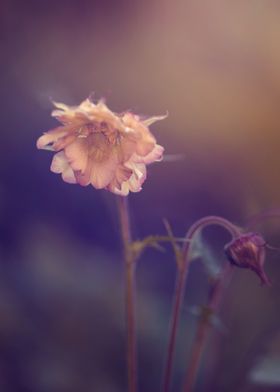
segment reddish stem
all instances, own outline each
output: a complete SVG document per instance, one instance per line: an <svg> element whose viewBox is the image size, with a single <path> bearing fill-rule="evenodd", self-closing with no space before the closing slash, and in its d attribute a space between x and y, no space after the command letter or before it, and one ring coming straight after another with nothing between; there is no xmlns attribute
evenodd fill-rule
<svg viewBox="0 0 280 392"><path fill-rule="evenodd" d="M170 328L170 332L168 346L168 352L165 371L163 391L168 392L170 387L172 370L173 369L173 365L175 349L175 345L181 309L183 300L185 284L187 273L187 269L181 268L177 273L175 290L174 295L172 315L171 319Z"/></svg>
<svg viewBox="0 0 280 392"><path fill-rule="evenodd" d="M203 354L207 341L209 329L211 328L211 316L217 314L220 306L226 284L228 284L232 276L233 269L230 264L226 264L220 276L215 283L213 287L211 287L209 295L208 302L201 315L199 321L195 336L189 361L190 365L188 368L186 373L183 391L186 392L191 392L195 384L200 366L201 361Z"/></svg>
<svg viewBox="0 0 280 392"><path fill-rule="evenodd" d="M201 219L194 223L187 232L185 239L186 240L183 248L182 261L181 266L179 266L177 274L177 280L175 290L170 327L170 331L166 364L164 376L163 389L164 392L169 392L170 388L173 366L175 350L175 344L177 335L180 316L184 294L186 280L189 268L190 260L189 253L194 235L200 230L210 225L219 225L223 227L234 237L238 236L241 232L240 229L225 219L215 216L210 216Z"/></svg>
<svg viewBox="0 0 280 392"><path fill-rule="evenodd" d="M119 196L118 199L118 204L122 237L124 249L125 268L126 278L126 317L127 339L127 358L128 380L128 388L129 392L137 392L137 366L136 343L136 331L135 308L135 280L134 271L135 273L134 258L130 247L132 240L131 235L129 214L127 198Z"/></svg>

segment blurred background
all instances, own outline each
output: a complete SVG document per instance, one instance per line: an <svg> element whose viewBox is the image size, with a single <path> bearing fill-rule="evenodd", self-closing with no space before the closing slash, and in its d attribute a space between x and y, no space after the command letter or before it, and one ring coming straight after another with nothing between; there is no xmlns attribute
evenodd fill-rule
<svg viewBox="0 0 280 392"><path fill-rule="evenodd" d="M112 111L131 110L140 114L151 115L169 112L167 119L152 126L152 130L168 154L183 154L183 159L152 165L142 192L129 196L134 237L166 233L161 219L168 219L176 235L181 237L194 221L206 215L220 215L241 226L248 217L263 210L279 207L280 125L279 99L280 95L280 3L276 0L233 1L159 0L142 1L124 0L59 0L1 0L0 9L1 130L0 209L0 392L124 392L126 388L125 342L122 259L115 196L106 192L67 184L49 171L52 153L35 150L36 139L45 131L56 126L57 122L50 115L53 100L75 105L93 93L96 99L104 97ZM261 288L257 276L246 270L237 270L224 299L221 315L223 328L213 330L203 360L196 391L280 391L280 276L279 253L269 251L265 268L273 283L271 288ZM159 392L165 355L175 276L175 262L168 245L165 252L147 251L137 267L137 298L139 345L139 392ZM197 321L195 307L206 302L208 287L208 278L202 263L197 262L191 267L182 318L172 392L179 391ZM205 239L217 261L223 263L223 246L230 238L221 228L205 230ZM258 228L271 245L280 246L280 219L264 223Z"/></svg>

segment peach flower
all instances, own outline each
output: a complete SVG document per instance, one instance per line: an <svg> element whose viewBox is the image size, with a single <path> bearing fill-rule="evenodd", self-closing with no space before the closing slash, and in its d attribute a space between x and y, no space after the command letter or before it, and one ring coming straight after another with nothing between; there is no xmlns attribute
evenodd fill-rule
<svg viewBox="0 0 280 392"><path fill-rule="evenodd" d="M161 160L164 148L157 144L148 127L156 121L163 119L167 116L156 116L143 120L138 116L129 112L118 114L111 111L101 99L96 105L91 100L87 99L78 106L71 107L61 103L54 103L56 109L51 113L62 125L43 134L37 141L37 148L56 151L51 164L51 172L60 173L64 181L70 183L78 183L84 186L91 185L97 189L105 188L116 194L125 196L130 192L137 192L141 190L142 185L146 178L146 165Z"/></svg>

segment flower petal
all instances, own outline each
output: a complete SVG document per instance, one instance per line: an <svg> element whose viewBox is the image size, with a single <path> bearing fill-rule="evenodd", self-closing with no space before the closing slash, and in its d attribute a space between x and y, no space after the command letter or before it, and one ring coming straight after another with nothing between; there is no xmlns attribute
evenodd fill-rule
<svg viewBox="0 0 280 392"><path fill-rule="evenodd" d="M116 152L112 152L110 156L106 161L100 162L93 161L92 164L92 168L90 177L90 181L93 186L97 189L101 189L106 187L111 182L114 177L115 173L118 163L117 155Z"/></svg>
<svg viewBox="0 0 280 392"><path fill-rule="evenodd" d="M134 157L134 161L137 162L146 164L146 165L157 161L161 161L163 157L164 148L161 146L157 144L156 144L154 148L150 153L143 157L138 156Z"/></svg>
<svg viewBox="0 0 280 392"><path fill-rule="evenodd" d="M120 191L121 193L122 185L122 184L128 180L131 176L133 173L133 171L129 168L128 168L121 164L119 164L116 169L115 174L114 172L114 177L110 183L108 184L107 189L115 193L114 190L117 189L119 193Z"/></svg>
<svg viewBox="0 0 280 392"><path fill-rule="evenodd" d="M65 112L70 111L74 111L76 107L72 107L63 103L55 102L57 101L52 101L53 104L56 108Z"/></svg>
<svg viewBox="0 0 280 392"><path fill-rule="evenodd" d="M61 148L59 145L65 137L66 138L72 137L74 136L78 126L70 124L72 125L60 126L55 128L43 134L37 141L37 148L39 149L52 150L58 150L64 148L64 144Z"/></svg>
<svg viewBox="0 0 280 392"><path fill-rule="evenodd" d="M123 163L129 160L136 150L137 143L129 138L123 138L120 145L118 147L118 153L119 161Z"/></svg>
<svg viewBox="0 0 280 392"><path fill-rule="evenodd" d="M77 182L73 171L70 166L65 170L63 171L62 176L63 180L68 183L72 184L76 184Z"/></svg>
<svg viewBox="0 0 280 392"><path fill-rule="evenodd" d="M61 173L68 168L69 164L68 164L67 160L63 151L60 152L55 154L52 161L51 165L50 170L55 173Z"/></svg>
<svg viewBox="0 0 280 392"><path fill-rule="evenodd" d="M92 110L94 108L96 108L96 105L89 99L87 99L83 101L77 108L79 111L88 112Z"/></svg>
<svg viewBox="0 0 280 392"><path fill-rule="evenodd" d="M144 156L150 153L153 149L155 145L156 141L154 137L150 132L148 128L140 121L138 116L136 116L130 113L126 113L122 119L126 128L125 129L129 128L134 130L134 132L125 132L125 137L136 142L136 147L135 151L139 156Z"/></svg>
<svg viewBox="0 0 280 392"><path fill-rule="evenodd" d="M52 147L54 151L58 151L64 149L69 145L74 142L77 137L77 135L71 133L67 135L63 137L62 137L59 139L54 143L53 143Z"/></svg>
<svg viewBox="0 0 280 392"><path fill-rule="evenodd" d="M75 183L77 182L73 171L69 164L63 151L59 152L60 153L55 154L52 161L50 170L55 173L62 173L62 177L65 182L70 183Z"/></svg>
<svg viewBox="0 0 280 392"><path fill-rule="evenodd" d="M137 192L141 191L143 182L145 181L146 177L146 168L145 164L138 163L134 163L132 160L128 162L127 161L126 166L129 167L132 171L132 173L128 180L122 182L121 187L116 187L113 183L109 185L109 190L114 193L119 195L126 196L128 195L129 191L133 192Z"/></svg>
<svg viewBox="0 0 280 392"><path fill-rule="evenodd" d="M148 129L141 125L141 140L138 141L136 149L136 153L141 156L145 156L151 152L152 152L153 149L156 143L156 141L152 134L150 133Z"/></svg>
<svg viewBox="0 0 280 392"><path fill-rule="evenodd" d="M127 196L128 195L130 190L129 191L129 187L128 182L123 182L125 183L122 183L121 189L115 188L117 187L109 188L109 189L111 192L117 195L123 196Z"/></svg>
<svg viewBox="0 0 280 392"><path fill-rule="evenodd" d="M45 133L40 137L38 139L36 144L38 149L40 149L53 150L52 145L56 142L61 138L68 134L64 127L57 127L56 129L49 131Z"/></svg>
<svg viewBox="0 0 280 392"><path fill-rule="evenodd" d="M82 186L87 186L89 185L91 181L91 177L92 163L93 162L89 161L84 172L78 171L76 171L74 172L77 183L78 183Z"/></svg>
<svg viewBox="0 0 280 392"><path fill-rule="evenodd" d="M88 146L86 142L86 138L76 138L76 140L72 143L65 147L64 152L65 150L65 155L70 165L74 171L80 171L84 173L86 169L88 161Z"/></svg>
<svg viewBox="0 0 280 392"><path fill-rule="evenodd" d="M133 173L131 177L129 178L128 183L130 191L134 192L138 192L142 189L142 185L144 182L146 178L146 168L145 164L135 164L131 165L133 168Z"/></svg>
<svg viewBox="0 0 280 392"><path fill-rule="evenodd" d="M51 114L54 117L64 124L68 124L75 123L77 126L79 122L82 123L88 120L88 116L87 114L95 105L87 99L87 100L83 101L79 106L69 106L65 104L56 102L53 102L54 106L58 109L53 110Z"/></svg>
<svg viewBox="0 0 280 392"><path fill-rule="evenodd" d="M166 115L160 115L151 117L146 119L147 120L142 120L142 123L146 126L148 127L154 123L154 122L162 120L168 117L168 113L164 114Z"/></svg>

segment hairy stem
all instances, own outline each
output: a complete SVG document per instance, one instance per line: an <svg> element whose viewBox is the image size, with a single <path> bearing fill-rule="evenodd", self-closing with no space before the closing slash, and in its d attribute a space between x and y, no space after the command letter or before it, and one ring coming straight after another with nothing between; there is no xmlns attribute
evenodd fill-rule
<svg viewBox="0 0 280 392"><path fill-rule="evenodd" d="M124 251L126 292L126 317L127 339L127 358L128 380L128 392L137 392L137 369L136 346L136 331L135 308L135 278L134 274L135 270L135 266L133 254L130 246L132 241L131 235L129 214L127 198L120 196L118 198L118 205L122 238Z"/></svg>

